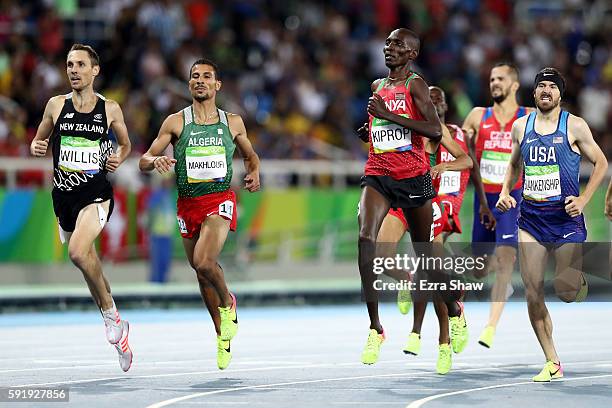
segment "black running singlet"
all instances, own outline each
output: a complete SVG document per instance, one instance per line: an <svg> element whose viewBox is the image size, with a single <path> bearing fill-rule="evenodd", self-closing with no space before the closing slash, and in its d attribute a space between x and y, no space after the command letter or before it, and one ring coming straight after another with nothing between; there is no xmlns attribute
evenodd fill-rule
<svg viewBox="0 0 612 408"><path fill-rule="evenodd" d="M108 137L108 127L105 106L105 98L97 93L98 100L93 110L88 113L77 112L72 101L71 94L67 94L65 100L64 105L55 125L51 138L54 172L53 182L55 191L75 193L82 191L102 190L111 186L106 177L107 172L105 168L106 162L113 149L112 143Z"/></svg>

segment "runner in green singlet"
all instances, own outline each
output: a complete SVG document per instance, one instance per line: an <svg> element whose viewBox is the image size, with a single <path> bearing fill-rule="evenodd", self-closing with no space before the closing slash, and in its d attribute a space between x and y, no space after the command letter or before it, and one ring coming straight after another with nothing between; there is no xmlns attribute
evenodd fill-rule
<svg viewBox="0 0 612 408"><path fill-rule="evenodd" d="M174 165L178 192L177 218L186 254L190 264L196 272L201 294L214 323L217 336L217 364L220 369L225 369L231 361L230 341L237 332L236 298L228 289L218 258L230 230L236 230L236 195L230 188L232 173L232 158L236 145L242 154L247 174L244 179L246 189L251 192L259 191L259 159L250 142L242 118L238 115L225 112L216 106L215 97L221 86L219 71L214 62L206 59L199 59L191 66L189 86L192 97L192 105L167 117L151 147L141 158L139 166L142 171L156 170L161 173L167 173ZM174 159L163 154L170 143L174 148Z"/></svg>

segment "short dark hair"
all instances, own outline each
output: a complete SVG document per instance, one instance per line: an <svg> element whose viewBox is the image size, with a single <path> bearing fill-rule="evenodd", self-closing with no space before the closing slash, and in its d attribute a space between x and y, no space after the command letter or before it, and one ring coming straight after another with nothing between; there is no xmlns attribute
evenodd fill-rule
<svg viewBox="0 0 612 408"><path fill-rule="evenodd" d="M216 80L220 80L220 74L218 66L212 60L205 58L200 58L193 63L190 69L189 75L191 78L191 74L193 69L196 65L208 65L212 67L214 72L215 78Z"/></svg>
<svg viewBox="0 0 612 408"><path fill-rule="evenodd" d="M492 68L501 67L507 67L512 75L515 77L516 82L519 82L519 75L520 73L518 68L514 63L506 61L502 61L495 64Z"/></svg>
<svg viewBox="0 0 612 408"><path fill-rule="evenodd" d="M81 50L82 51L86 51L89 55L92 66L99 66L99 57L97 53L91 46L78 43L74 43L76 44L73 44L69 51L69 53L73 51Z"/></svg>
<svg viewBox="0 0 612 408"><path fill-rule="evenodd" d="M412 39L413 43L413 44L418 52L420 49L420 39L418 35L418 34L411 30L406 28L399 28L398 31L402 34Z"/></svg>

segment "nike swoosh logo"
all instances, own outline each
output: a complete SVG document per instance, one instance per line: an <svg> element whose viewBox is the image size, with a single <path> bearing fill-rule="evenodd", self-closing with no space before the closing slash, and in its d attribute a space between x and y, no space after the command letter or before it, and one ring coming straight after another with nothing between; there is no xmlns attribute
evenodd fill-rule
<svg viewBox="0 0 612 408"><path fill-rule="evenodd" d="M482 126L484 127L482 128L487 129L493 126L493 124L486 124Z"/></svg>
<svg viewBox="0 0 612 408"><path fill-rule="evenodd" d="M538 139L528 139L524 141L526 142L524 143L530 143Z"/></svg>
<svg viewBox="0 0 612 408"><path fill-rule="evenodd" d="M414 198L419 198L423 196L421 195L409 195L409 198L413 199Z"/></svg>
<svg viewBox="0 0 612 408"><path fill-rule="evenodd" d="M550 76L555 74L549 73L544 73L543 76Z"/></svg>
<svg viewBox="0 0 612 408"><path fill-rule="evenodd" d="M192 131L190 134L192 136L198 135L200 134L207 133L207 131L195 132Z"/></svg>
<svg viewBox="0 0 612 408"><path fill-rule="evenodd" d="M575 232L571 232L567 234L565 234L564 233L563 238L566 238L573 234L577 233Z"/></svg>
<svg viewBox="0 0 612 408"><path fill-rule="evenodd" d="M552 377L553 376L557 374L560 370L560 367L558 367L556 371L552 372L551 373L549 369L549 372Z"/></svg>
<svg viewBox="0 0 612 408"><path fill-rule="evenodd" d="M506 234L502 235L503 240L504 239L507 239L512 237L515 235L513 234Z"/></svg>

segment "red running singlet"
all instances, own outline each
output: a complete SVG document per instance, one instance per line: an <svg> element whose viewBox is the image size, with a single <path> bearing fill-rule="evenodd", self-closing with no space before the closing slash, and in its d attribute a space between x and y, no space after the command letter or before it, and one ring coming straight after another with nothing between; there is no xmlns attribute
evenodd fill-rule
<svg viewBox="0 0 612 408"><path fill-rule="evenodd" d="M466 187L470 177L470 170L466 169L461 171L445 171L440 177L433 180L435 189L440 197L442 202L450 203L452 207L448 210L450 215L459 214ZM452 139L458 144L464 152L468 153L468 149L464 133L460 127L452 124L446 124L450 131ZM452 156L444 146L440 144L437 153L436 163L449 162L456 159Z"/></svg>
<svg viewBox="0 0 612 408"><path fill-rule="evenodd" d="M500 193L509 163L512 149L511 129L515 120L525 115L526 111L526 107L519 107L516 113L512 119L506 123L503 129L495 117L492 107L487 107L484 112L480 123L478 135L475 147L476 158L480 166L480 172L485 191L489 193ZM512 190L522 187L522 178L521 176Z"/></svg>
<svg viewBox="0 0 612 408"><path fill-rule="evenodd" d="M423 136L417 134L411 130L395 123L373 117L369 115L369 138L370 142L369 155L365 167L365 175L382 176L390 176L397 180L419 176L425 174L430 168L428 159L425 153ZM413 72L402 85L386 85L387 78L383 79L375 92L382 97L387 108L395 114L416 120L424 120L412 98L410 91L411 81L419 76Z"/></svg>

